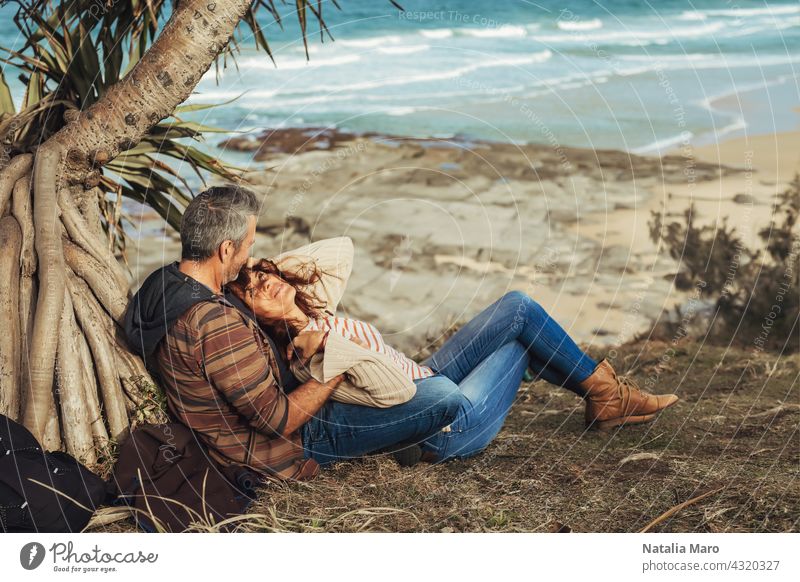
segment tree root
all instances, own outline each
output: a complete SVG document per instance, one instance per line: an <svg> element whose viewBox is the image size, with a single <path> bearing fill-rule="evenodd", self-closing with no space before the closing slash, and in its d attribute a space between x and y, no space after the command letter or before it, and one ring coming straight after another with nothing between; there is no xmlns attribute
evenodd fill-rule
<svg viewBox="0 0 800 582"><path fill-rule="evenodd" d="M98 304L88 286L70 271L67 278L67 286L72 297L77 317L92 353L95 369L103 399L105 413L112 438L118 440L124 437L129 427L128 416L123 393L121 388L110 342L114 341L109 332L110 320L103 320L109 317Z"/></svg>
<svg viewBox="0 0 800 582"><path fill-rule="evenodd" d="M95 375L91 351L86 339L85 334L79 334L78 338L81 361L81 366L83 373L83 384L85 391L86 412L89 422L96 449L101 450L107 448L109 442L109 438L101 411L98 393L98 387Z"/></svg>
<svg viewBox="0 0 800 582"><path fill-rule="evenodd" d="M111 285L113 277L106 267L76 245L68 240L62 240L63 255L69 268L73 271L88 284L101 304L115 322L122 325L124 313L127 307L127 298Z"/></svg>
<svg viewBox="0 0 800 582"><path fill-rule="evenodd" d="M37 254L39 288L32 335L29 344L31 352L30 363L31 391L23 415L24 424L40 442L44 441L48 412L54 409L53 376L59 335L58 331L61 319L66 291L65 287L64 258L61 238L58 234L58 210L56 181L60 174L61 151L59 147L48 147L42 144L37 151L33 173L35 246Z"/></svg>
<svg viewBox="0 0 800 582"><path fill-rule="evenodd" d="M67 190L62 189L59 193L59 204L62 212L61 217L66 230L71 240L96 261L101 264L109 267L115 281L106 281L107 285L117 284L117 290L121 295L125 295L129 286L127 277L109 249L93 235L89 226Z"/></svg>
<svg viewBox="0 0 800 582"><path fill-rule="evenodd" d="M8 203L11 196L13 188L16 182L25 175L30 173L33 158L31 154L23 154L14 157L4 169L0 173L0 218L6 213Z"/></svg>
<svg viewBox="0 0 800 582"><path fill-rule="evenodd" d="M30 175L25 175L16 182L13 189L12 213L19 224L22 231L22 245L20 259L22 273L23 277L31 277L37 270L37 259L34 244L33 212L30 188Z"/></svg>
<svg viewBox="0 0 800 582"><path fill-rule="evenodd" d="M81 369L81 359L78 340L79 331L73 315L73 306L68 289L63 289L63 311L59 329L56 374L60 409L67 452L86 464L94 464L96 460L93 435L85 406L86 394L83 385L83 373Z"/></svg>
<svg viewBox="0 0 800 582"><path fill-rule="evenodd" d="M14 420L19 419L20 405L20 380L21 364L19 310L19 257L22 244L22 232L15 218L8 216L0 219L0 321L3 321L3 330L0 334L0 412Z"/></svg>

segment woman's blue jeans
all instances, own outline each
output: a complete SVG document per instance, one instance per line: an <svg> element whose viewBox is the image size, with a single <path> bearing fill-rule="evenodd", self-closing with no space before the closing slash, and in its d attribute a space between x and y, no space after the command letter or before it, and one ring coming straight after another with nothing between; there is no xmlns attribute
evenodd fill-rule
<svg viewBox="0 0 800 582"><path fill-rule="evenodd" d="M463 400L453 424L424 441L423 449L433 452L442 460L471 457L484 449L498 434L514 401L526 368L530 368L537 377L584 395L580 383L591 375L598 364L579 348L562 327L550 317L543 307L524 293L511 291L482 312L454 334L440 349L423 363L438 372L436 376L416 381L419 393L432 389L441 390L448 385L457 385Z"/></svg>
<svg viewBox="0 0 800 582"><path fill-rule="evenodd" d="M415 397L403 404L384 409L328 401L301 430L306 457L313 457L323 466L335 461L357 457L400 443L422 442L423 449L436 453L440 460L469 457L483 450L499 432L514 400L526 368L530 368L538 377L581 394L580 383L592 373L598 364L585 354L537 302L521 292L509 292L455 333L440 349L423 363L437 372L434 376L416 381L417 391Z"/></svg>

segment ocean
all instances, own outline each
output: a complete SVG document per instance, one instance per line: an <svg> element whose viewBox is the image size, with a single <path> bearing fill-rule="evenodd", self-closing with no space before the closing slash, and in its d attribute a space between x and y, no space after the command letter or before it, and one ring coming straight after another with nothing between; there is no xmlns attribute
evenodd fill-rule
<svg viewBox="0 0 800 582"><path fill-rule="evenodd" d="M261 14L276 64L244 38L240 39L241 52L218 77L213 67L200 83L189 102L206 103L237 99L225 106L193 114L196 120L238 132L257 132L266 127L325 126L419 137L459 137L626 150L637 153L660 154L686 143L702 144L742 134L791 130L800 127L800 62L800 2L700 0L694 1L574 0L570 2L453 0L446 2L401 1L402 13L383 0L341 0L342 11L323 1L323 13L335 42L322 42L315 26L309 33L310 61L306 61L299 31L289 7L278 5L283 15L284 30ZM14 47L19 35L8 17L13 6L0 7L0 44ZM20 99L22 88L14 83L14 96Z"/></svg>

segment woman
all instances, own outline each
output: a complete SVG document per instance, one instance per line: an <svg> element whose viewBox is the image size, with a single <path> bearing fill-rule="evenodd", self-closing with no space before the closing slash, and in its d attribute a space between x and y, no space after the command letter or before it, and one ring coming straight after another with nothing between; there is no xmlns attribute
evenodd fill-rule
<svg viewBox="0 0 800 582"><path fill-rule="evenodd" d="M413 362L403 354L386 345L377 329L369 323L334 315L352 270L353 248L350 238L342 237L320 241L270 260L251 261L229 288L252 309L260 323L270 329L289 357L293 371L302 377L354 371L363 352L384 356L371 370L392 369L369 377L379 377L378 383L392 384L391 373L399 380L397 395L386 389L399 403L409 396L402 383L411 381L418 392L440 383L456 384L463 398L455 421L421 444L427 460L435 461L469 457L483 450L500 431L527 368L540 378L575 392L586 400L585 426L604 430L623 425L647 422L679 399L674 395L652 395L640 390L630 378L618 377L606 358L598 363L580 349L538 303L520 291L509 292L461 328L421 365ZM348 388L353 394L373 388L362 380L355 379Z"/></svg>

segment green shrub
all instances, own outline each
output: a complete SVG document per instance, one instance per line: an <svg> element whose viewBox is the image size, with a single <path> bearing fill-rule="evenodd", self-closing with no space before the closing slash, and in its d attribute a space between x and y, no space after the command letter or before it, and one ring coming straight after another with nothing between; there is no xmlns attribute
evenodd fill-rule
<svg viewBox="0 0 800 582"><path fill-rule="evenodd" d="M701 298L711 302L713 306L707 322L708 340L754 347L758 350L800 351L800 234L797 229L800 212L800 175L796 175L789 188L778 196L770 225L758 232L764 243L764 249L749 249L725 216L720 224L696 226L694 204L685 211L683 221L664 222L664 213L653 212L649 226L651 239L664 245L671 257L680 263L681 269L674 279L678 289L697 288Z"/></svg>

